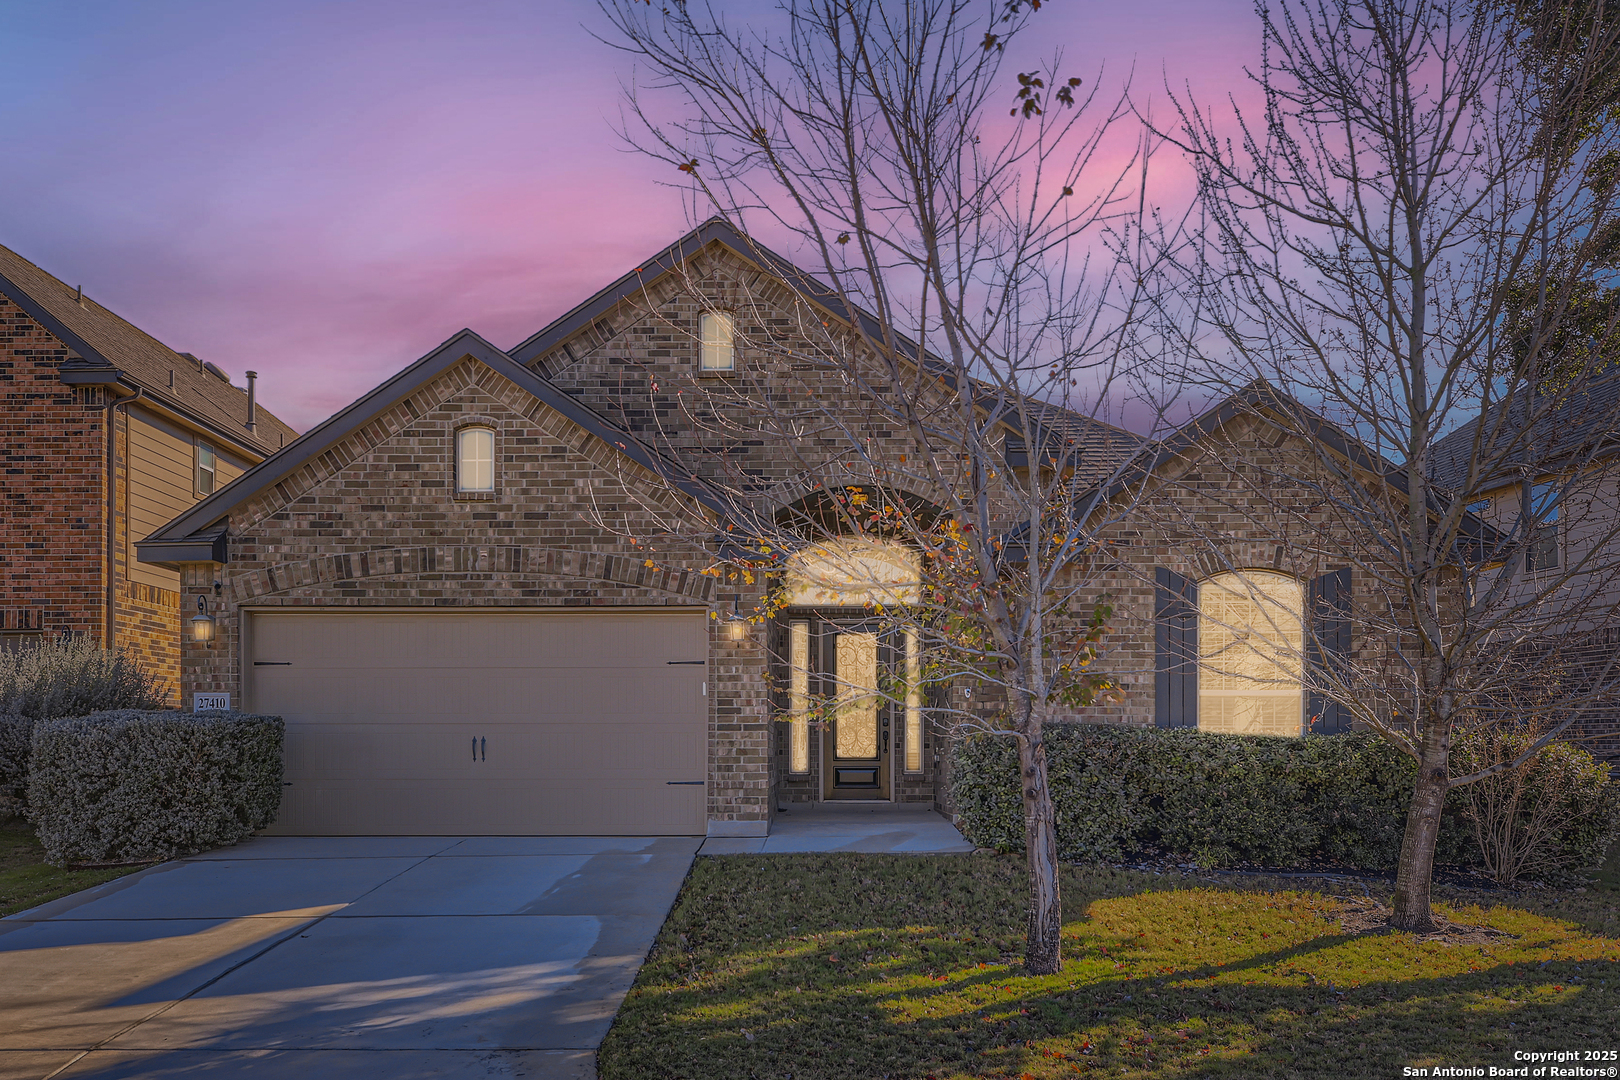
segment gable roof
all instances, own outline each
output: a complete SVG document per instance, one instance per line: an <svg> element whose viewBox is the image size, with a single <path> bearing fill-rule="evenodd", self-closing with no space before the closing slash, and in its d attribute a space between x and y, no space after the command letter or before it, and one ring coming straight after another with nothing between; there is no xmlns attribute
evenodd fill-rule
<svg viewBox="0 0 1620 1080"><path fill-rule="evenodd" d="M1548 405L1544 397L1520 394L1500 402L1434 443L1430 472L1434 481L1454 491L1466 482L1476 434L1482 426L1493 435L1494 445L1480 448L1483 456L1498 466L1496 474L1478 477L1478 487L1486 489L1526 479L1526 468L1540 476L1557 470L1560 466L1609 457L1620 449L1620 370L1592 379L1589 385ZM1526 413L1541 413L1532 421ZM1533 447L1536 461L1528 460Z"/></svg>
<svg viewBox="0 0 1620 1080"><path fill-rule="evenodd" d="M223 521L231 512L302 467L447 370L468 357L484 364L597 438L721 516L730 516L731 509L710 487L615 426L467 328L462 330L438 347L218 491L203 500L136 545L140 561L151 563L225 561Z"/></svg>
<svg viewBox="0 0 1620 1080"><path fill-rule="evenodd" d="M509 354L518 362L529 366L583 329L592 326L608 312L714 242L789 283L797 293L853 326L857 318L865 332L881 339L880 324L874 316L857 307L853 318L837 291L718 217L713 217L511 349ZM918 356L917 344L903 337L898 341L903 355Z"/></svg>
<svg viewBox="0 0 1620 1080"><path fill-rule="evenodd" d="M531 367L573 336L593 326L613 309L713 243L783 279L799 295L853 326L857 318L867 335L881 339L881 325L874 315L857 306L853 317L840 295L821 280L737 229L722 218L713 217L511 349L510 356ZM1105 474L1139 448L1144 440L1132 432L1083 415L1058 404L1029 398L1024 409L1038 430L1029 433L1029 442L1039 446L1061 439L1078 446L1089 473L1099 468ZM906 337L897 335L901 355L920 360L951 386L955 379L947 364ZM985 389L980 392L988 406L993 405L995 392ZM1009 427L1018 428L1016 414L1003 417Z"/></svg>
<svg viewBox="0 0 1620 1080"><path fill-rule="evenodd" d="M297 433L261 405L257 406L257 431L247 431L247 392L208 371L200 361L177 352L4 246L0 246L0 290L28 315L65 344L81 361L68 361L63 371L75 368L115 368L153 400L195 420L260 457L297 438Z"/></svg>
<svg viewBox="0 0 1620 1080"><path fill-rule="evenodd" d="M1081 494L1075 503L1076 509L1089 505L1100 490L1104 501L1116 498L1238 417L1251 415L1281 428L1271 414L1287 415L1312 439L1349 461L1353 467L1371 473L1404 495L1410 491L1407 470L1368 448L1362 441L1296 399L1275 389L1264 378L1257 378L1183 425L1103 489L1100 484ZM1506 538L1474 513L1464 512L1459 535L1478 553L1497 551ZM1445 507L1431 488L1430 496L1431 512L1442 513Z"/></svg>

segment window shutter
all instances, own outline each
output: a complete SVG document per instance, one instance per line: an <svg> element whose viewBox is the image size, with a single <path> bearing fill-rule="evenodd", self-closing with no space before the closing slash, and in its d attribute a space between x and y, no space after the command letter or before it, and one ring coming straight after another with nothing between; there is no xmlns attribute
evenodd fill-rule
<svg viewBox="0 0 1620 1080"><path fill-rule="evenodd" d="M1198 684L1198 619L1196 582L1162 567L1155 569L1156 589L1155 616L1155 722L1160 727L1196 727L1198 720L1197 690Z"/></svg>
<svg viewBox="0 0 1620 1080"><path fill-rule="evenodd" d="M1351 570L1347 567L1321 574L1310 582L1308 609L1311 622L1311 635L1307 645L1308 658L1314 674L1325 669L1342 671L1351 646L1350 616ZM1314 691L1309 694L1307 706L1310 733L1337 734L1350 731L1350 717L1340 703Z"/></svg>

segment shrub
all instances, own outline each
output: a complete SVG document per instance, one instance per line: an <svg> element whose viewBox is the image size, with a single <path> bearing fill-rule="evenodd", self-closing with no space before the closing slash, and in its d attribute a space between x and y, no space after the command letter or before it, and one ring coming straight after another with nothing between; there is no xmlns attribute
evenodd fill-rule
<svg viewBox="0 0 1620 1080"><path fill-rule="evenodd" d="M1384 872L1397 864L1416 763L1371 733L1284 739L1072 723L1047 729L1049 774L1056 814L1060 858L1072 861L1118 861L1171 855L1211 867L1239 865L1297 866L1327 863ZM1011 738L974 735L955 746L955 795L962 831L978 845L1021 849L1023 837L1015 748ZM1436 855L1442 865L1477 865L1481 860L1463 812L1462 791L1450 795Z"/></svg>
<svg viewBox="0 0 1620 1080"><path fill-rule="evenodd" d="M1568 878L1572 870L1600 865L1620 826L1620 786L1608 782L1608 769L1584 750L1555 741L1517 767L1499 772L1462 788L1463 815L1470 822L1486 873L1501 884L1510 884L1526 876L1547 880ZM1515 760L1533 745L1544 730L1536 721L1510 726L1493 726L1465 733L1456 743L1454 772L1466 773Z"/></svg>
<svg viewBox="0 0 1620 1080"><path fill-rule="evenodd" d="M0 713L0 805L12 800L20 801L24 797L27 781L29 750L34 722L31 718L14 714Z"/></svg>
<svg viewBox="0 0 1620 1080"><path fill-rule="evenodd" d="M25 795L32 727L38 721L114 709L161 709L167 704L154 676L129 653L104 649L88 638L49 637L17 649L0 650L0 797L20 799Z"/></svg>
<svg viewBox="0 0 1620 1080"><path fill-rule="evenodd" d="M34 729L28 796L32 816L48 861L56 865L150 861L235 843L273 821L281 800L283 721L277 717L218 712L192 714L123 710L39 722Z"/></svg>

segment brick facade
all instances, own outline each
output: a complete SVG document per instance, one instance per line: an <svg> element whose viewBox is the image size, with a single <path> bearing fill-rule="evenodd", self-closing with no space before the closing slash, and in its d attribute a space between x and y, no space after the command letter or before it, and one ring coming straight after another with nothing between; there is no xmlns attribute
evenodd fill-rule
<svg viewBox="0 0 1620 1080"><path fill-rule="evenodd" d="M692 607L718 611L757 601L751 589L701 573L710 561L700 550L665 549L649 568L648 550L630 539L657 534L659 515L695 523L699 510L635 464L475 359L465 359L391 406L297 472L232 511L228 564L188 564L183 579L183 605L189 612L201 596L218 618L215 642L206 646L188 640L183 647L184 692L242 692L240 636L243 610L277 607L412 608ZM730 641L718 619L711 619L708 821L763 824L770 817L769 727L764 698L764 647L758 627L742 642ZM456 428L473 421L496 428L499 471L494 497L458 497L454 491L453 448Z"/></svg>
<svg viewBox="0 0 1620 1080"><path fill-rule="evenodd" d="M65 387L58 379L57 367L71 356L65 345L0 295L0 380L5 402L0 414L0 445L4 446L5 472L0 481L0 572L4 577L4 596L0 600L0 630L84 634L99 640L105 635L106 518L105 513L106 412L101 390Z"/></svg>
<svg viewBox="0 0 1620 1080"><path fill-rule="evenodd" d="M0 632L83 635L104 644L107 627L107 527L114 528L115 644L130 650L158 679L160 687L174 700L179 692L179 593L128 580L128 420L122 407L113 409L115 469L120 507L108 514L106 428L110 396L101 388L64 386L57 375L60 364L75 356L67 346L0 294L0 381L5 403L0 415L0 445L4 446L5 471L0 480L0 567L4 592L0 600Z"/></svg>
<svg viewBox="0 0 1620 1080"><path fill-rule="evenodd" d="M1155 724L1155 570L1162 567L1196 581L1230 570L1275 571L1305 582L1345 565L1332 554L1345 548L1351 537L1333 518L1320 494L1286 477L1302 475L1316 459L1313 452L1280 437L1279 430L1252 415L1242 415L1163 466L1140 490L1129 513L1099 531L1104 553L1091 579L1098 594L1107 596L1116 609L1114 632L1106 643L1105 669L1116 672L1126 691L1123 703L1091 710L1087 718L1147 727ZM1374 601L1366 575L1352 575L1351 607L1365 612ZM1363 665L1371 661L1377 642L1353 641L1348 660Z"/></svg>
<svg viewBox="0 0 1620 1080"><path fill-rule="evenodd" d="M693 470L753 494L767 511L789 505L809 490L804 477L829 474L826 463L859 441L864 462L877 463L893 486L928 499L929 491L904 464L917 449L842 379L837 366L794 362L846 344L832 340L837 324L758 266L717 242L701 250L680 270L652 280L527 362L555 383L652 445L666 447ZM1118 524L1103 528L1104 552L1076 582L1080 597L1108 598L1117 612L1103 664L1127 690L1122 704L1089 709L1075 719L1151 726L1155 721L1155 569L1162 566L1197 580L1223 569L1275 569L1307 581L1331 568L1333 522L1312 510L1308 491L1282 492L1276 477L1290 475L1315 456L1277 441L1278 431L1248 415L1213 433L1198 449L1163 469ZM927 801L950 810L948 732L931 729L922 777L896 773L895 799ZM707 375L698 366L698 324L703 311L731 310L737 330L736 372ZM819 799L822 731L811 732L811 774L800 778L786 773L787 735L779 723L773 750L778 797L784 802ZM798 440L780 436L787 417L825 414L829 400L841 404L843 430ZM876 378L865 388L880 394L887 388ZM778 433L749 437L749 427Z"/></svg>
<svg viewBox="0 0 1620 1080"><path fill-rule="evenodd" d="M243 613L270 608L421 608L696 607L717 615L754 609L764 587L705 574L713 559L692 542L718 526L705 512L611 446L612 435L592 435L506 375L470 354L409 390L294 470L229 507L229 562L186 565L179 608L189 616L200 598L217 617L216 641L182 645L183 691L241 694ZM735 253L713 244L678 272L664 274L527 360L531 369L621 428L701 474L750 493L757 507L771 513L804 498L855 438L894 486L935 504L913 463L917 448L861 395L887 392L878 379L859 392L843 384L835 367L796 362L829 347L831 328L818 311ZM1226 568L1268 568L1308 579L1331 568L1332 522L1314 517L1307 491L1282 492L1272 478L1293 451L1266 425L1242 416L1158 472L1130 513L1102 531L1103 552L1078 573L1083 596L1108 597L1118 613L1103 664L1126 688L1125 701L1072 718L1142 725L1154 724L1155 570L1161 566L1196 579ZM710 825L764 826L779 804L820 800L823 732L812 730L809 776L787 772L788 727L774 718L769 643L776 626L754 623L738 641L711 619L707 814ZM493 496L461 496L454 491L453 450L457 428L473 422L495 429L499 480ZM929 728L921 774L894 773L893 799L950 808L948 732ZM719 304L737 313L737 370L708 376L698 369L698 316ZM823 412L827 400L843 402L845 429L790 438L756 419Z"/></svg>
<svg viewBox="0 0 1620 1080"><path fill-rule="evenodd" d="M885 463L886 485L935 505L942 501L916 466L918 450L908 433L872 405L871 396L889 391L883 376L874 374L865 387L851 387L836 366L811 362L821 353L851 348L841 325L777 279L723 245L711 243L674 272L661 276L528 363L530 367L625 430L668 453L694 472L752 497L757 508L772 513L807 497L858 439L866 460ZM796 776L787 770L788 725L777 721L768 743L777 803L815 802L823 798L823 741L830 734L813 727L810 733L810 773ZM949 749L944 731L926 724L922 773L909 775L897 766L891 775L891 799L946 807L939 782ZM704 311L729 310L735 317L735 370L724 373L703 373L698 364L699 321ZM809 431L802 437L787 437L795 417L816 417L830 400L840 402L844 430ZM946 404L945 393L923 395L932 405Z"/></svg>

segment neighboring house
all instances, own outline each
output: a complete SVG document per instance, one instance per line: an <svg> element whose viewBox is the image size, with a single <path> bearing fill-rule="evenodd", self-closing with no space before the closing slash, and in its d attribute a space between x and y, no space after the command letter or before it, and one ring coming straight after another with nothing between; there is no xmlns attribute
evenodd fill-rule
<svg viewBox="0 0 1620 1080"><path fill-rule="evenodd" d="M1525 398L1498 405L1435 443L1433 475L1439 483L1455 491L1476 473L1473 512L1500 531L1499 572L1517 574L1519 602L1536 601L1524 619L1542 628L1545 652L1538 663L1558 667L1575 693L1597 692L1594 704L1577 724L1579 735L1594 752L1620 768L1620 708L1611 703L1620 671L1615 659L1620 647L1620 427L1620 374L1596 376L1583 391L1540 398Z"/></svg>
<svg viewBox="0 0 1620 1080"><path fill-rule="evenodd" d="M0 249L0 382L5 397L0 427L6 470L0 481L0 565L5 590L0 600L0 644L12 646L49 634L71 633L132 650L157 673L172 695L178 691L180 608L178 572L136 560L133 543L291 441L297 434L263 408L251 413L252 391L238 388L215 366L174 351L8 249Z"/></svg>
<svg viewBox="0 0 1620 1080"><path fill-rule="evenodd" d="M795 584L791 603L765 628L725 618L759 590L703 573L714 557L697 546L648 559L633 537L661 531L659 516L719 534L729 511L711 481L724 469L756 484L755 513L800 513L812 498L788 448L740 438L719 446L677 397L695 379L785 394L779 359L812 349L800 328L847 316L807 275L717 222L708 223L506 353L466 330L138 544L142 561L182 574L183 606L207 611L184 645L184 690L287 717L287 789L279 830L324 833L577 833L763 835L780 804L871 798L949 806L948 749L920 700L850 714L825 732L795 718L794 701L843 681L867 680L881 657L861 623L859 582ZM1109 667L1133 670L1124 704L1091 714L1120 722L1298 735L1310 714L1299 672L1249 663L1267 685L1255 692L1197 676L1199 618L1206 642L1250 616L1219 574L1231 564L1268 576L1268 619L1305 625L1357 587L1343 571L1281 554L1260 517L1231 512L1230 476L1199 479L1202 443L1253 447L1256 459L1288 450L1248 403L1234 399L1194 423L1152 465L1166 480L1149 486L1158 511L1115 537L1120 555L1105 576L1120 612ZM1052 406L1005 447L1014 470L1049 439L1079 439L1099 472L1139 452L1140 438ZM1173 526L1187 513L1228 514L1220 561ZM707 480L672 465L674 451L708 450ZM862 429L874 455L905 447L889 430ZM841 385L807 389L798 370L792 393L850 394ZM885 650L893 663L910 662L908 641Z"/></svg>

